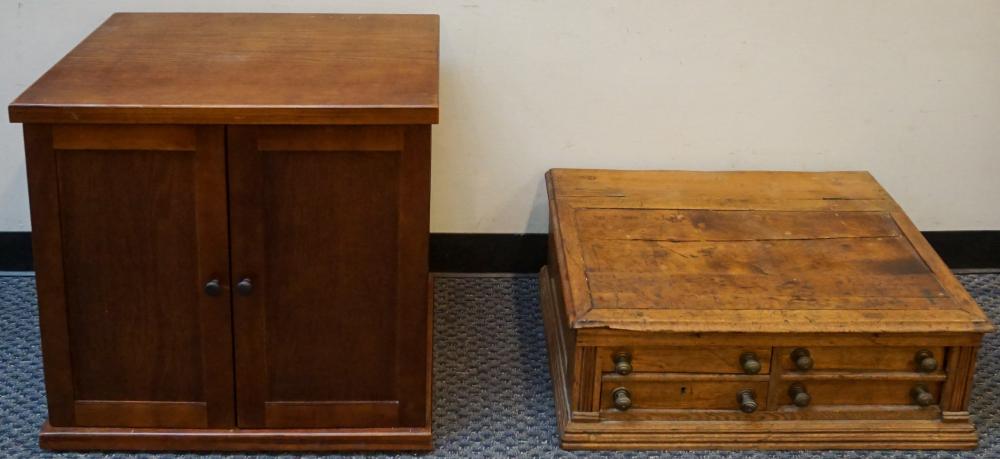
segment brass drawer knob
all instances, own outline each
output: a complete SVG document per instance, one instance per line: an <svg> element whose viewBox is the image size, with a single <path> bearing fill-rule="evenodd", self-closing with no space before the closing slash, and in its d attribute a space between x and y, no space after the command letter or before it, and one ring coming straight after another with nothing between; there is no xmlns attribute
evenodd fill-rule
<svg viewBox="0 0 1000 459"><path fill-rule="evenodd" d="M809 405L811 401L811 397L806 390L804 385L796 382L790 385L788 392L788 394L791 399L793 404L798 407L805 407Z"/></svg>
<svg viewBox="0 0 1000 459"><path fill-rule="evenodd" d="M927 373L935 371L938 367L938 363L931 351L925 349L917 352L915 356L915 360L918 371Z"/></svg>
<svg viewBox="0 0 1000 459"><path fill-rule="evenodd" d="M924 384L920 384L913 387L910 394L914 402L918 405L924 407L932 405L934 402L934 397Z"/></svg>
<svg viewBox="0 0 1000 459"><path fill-rule="evenodd" d="M751 352L744 352L740 357L740 364L743 370L747 374L758 374L762 368L760 362L755 353Z"/></svg>
<svg viewBox="0 0 1000 459"><path fill-rule="evenodd" d="M615 388L611 393L614 405L618 410L624 411L628 410L632 405L631 394L627 389L623 387Z"/></svg>
<svg viewBox="0 0 1000 459"><path fill-rule="evenodd" d="M756 411L758 407L758 404L755 399L755 392L751 389L745 389L737 394L737 398L741 411L748 414Z"/></svg>
<svg viewBox="0 0 1000 459"><path fill-rule="evenodd" d="M791 359L798 370L805 371L812 369L814 363L809 350L804 348L795 348L791 354Z"/></svg>
<svg viewBox="0 0 1000 459"><path fill-rule="evenodd" d="M620 351L615 353L613 357L613 361L615 366L615 372L621 375L626 375L630 374L633 370L631 362L632 358L629 352L624 351Z"/></svg>

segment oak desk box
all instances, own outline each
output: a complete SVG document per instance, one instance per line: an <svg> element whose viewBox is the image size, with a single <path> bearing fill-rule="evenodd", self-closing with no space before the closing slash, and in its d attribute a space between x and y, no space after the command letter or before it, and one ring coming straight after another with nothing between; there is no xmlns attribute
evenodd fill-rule
<svg viewBox="0 0 1000 459"><path fill-rule="evenodd" d="M895 202L868 173L730 172L726 173L551 170L547 176L551 220L549 264L541 273L542 301L560 431L565 449L625 449L974 448L978 440L967 410L978 346L992 325Z"/></svg>
<svg viewBox="0 0 1000 459"><path fill-rule="evenodd" d="M48 411L40 445L49 449L250 450L431 449L430 320L428 274L430 127L438 118L438 17L423 15L229 14L115 14L11 104L10 119L24 126Z"/></svg>

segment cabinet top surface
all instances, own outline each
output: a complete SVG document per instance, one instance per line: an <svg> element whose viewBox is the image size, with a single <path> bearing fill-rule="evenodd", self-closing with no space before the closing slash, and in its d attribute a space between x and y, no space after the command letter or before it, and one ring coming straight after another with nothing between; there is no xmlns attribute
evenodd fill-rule
<svg viewBox="0 0 1000 459"><path fill-rule="evenodd" d="M11 122L50 122L256 124L423 124L438 122L438 17L434 15L354 15L332 14L196 13L116 13L106 21L15 100L9 108Z"/></svg>
<svg viewBox="0 0 1000 459"><path fill-rule="evenodd" d="M567 319L574 328L604 327L623 330L681 332L844 333L980 333L992 330L990 322L887 192L867 172L722 172L585 170L555 169L547 174L553 237Z"/></svg>

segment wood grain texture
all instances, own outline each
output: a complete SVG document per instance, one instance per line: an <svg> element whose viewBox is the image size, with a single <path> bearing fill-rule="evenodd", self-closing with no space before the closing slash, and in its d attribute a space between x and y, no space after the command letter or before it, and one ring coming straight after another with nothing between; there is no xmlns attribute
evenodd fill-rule
<svg viewBox="0 0 1000 459"><path fill-rule="evenodd" d="M181 127L162 129L143 126L29 126L27 156L32 178L32 201L38 237L40 308L52 423L67 425L174 427L233 426L230 321L227 295L211 298L201 294L202 284L211 278L225 278L228 272L228 230L225 207L225 154L221 127ZM171 411L169 403L202 408Z"/></svg>
<svg viewBox="0 0 1000 459"><path fill-rule="evenodd" d="M229 124L426 124L438 122L438 16L430 15L256 14L250 13L116 13L23 93L8 107L12 122L132 123Z"/></svg>
<svg viewBox="0 0 1000 459"><path fill-rule="evenodd" d="M544 323L550 373L553 382L554 398L557 428L561 435L569 421L572 411L571 394L569 390L572 373L569 363L573 361L568 349L573 349L573 343L564 334L566 330L564 323L558 316L559 308L552 306L560 303L553 297L556 290L554 280L549 273L547 267L543 267L539 274L540 307L542 318Z"/></svg>
<svg viewBox="0 0 1000 459"><path fill-rule="evenodd" d="M701 348L679 347L653 347L623 348L601 348L597 351L602 373L610 373L615 371L613 357L615 353L623 350L629 353L634 373L648 372L659 373L667 372L684 373L723 373L744 374L740 359L743 353L752 352L761 364L760 374L767 374L769 370L771 347L707 347Z"/></svg>
<svg viewBox="0 0 1000 459"><path fill-rule="evenodd" d="M602 390L601 405L602 410L615 410L610 392L617 388L623 387L630 391L633 409L685 409L724 410L739 411L737 393L747 389L755 391L760 410L766 409L767 381L741 381L656 379L657 380L613 380L605 379Z"/></svg>
<svg viewBox="0 0 1000 459"><path fill-rule="evenodd" d="M10 120L24 123L49 421L40 436L43 448L139 450L351 450L431 448L431 290L427 278L431 128L438 118L438 16L428 15L116 13L9 105Z"/></svg>
<svg viewBox="0 0 1000 459"><path fill-rule="evenodd" d="M235 298L237 378L241 428L292 427L295 419L268 408L271 403L296 402L296 413L330 412L328 402L355 402L336 405L334 414L302 416L299 427L426 426L427 320L427 246L429 167L429 128L337 128L338 143L327 140L330 131L320 128L230 127L230 213L234 231L232 244L233 284L245 278L253 282L253 293ZM387 404L373 411L369 402L392 401L393 417L386 416ZM385 134L404 143L389 143L372 132ZM373 146L396 145L396 152L367 148ZM306 147L312 140L318 145L314 151ZM270 150L262 152L260 139ZM293 147L284 152L280 145Z"/></svg>
<svg viewBox="0 0 1000 459"><path fill-rule="evenodd" d="M430 428L331 429L185 429L53 427L47 423L41 428L40 445L43 449L73 451L113 450L118 451L294 451L300 452L401 450L426 451L433 449L433 438Z"/></svg>
<svg viewBox="0 0 1000 459"><path fill-rule="evenodd" d="M781 371L781 354L772 352L771 375L634 373L628 376L604 374L604 387L639 386L638 394L662 403L669 400L663 387L668 386L679 394L681 383L690 390L691 384L711 383L710 395L715 388L749 383L767 385L766 408L750 414L728 409L634 408L624 412L606 406L598 418L571 410L569 399L580 388L565 376L572 357L553 331L568 324L557 317L563 307L552 293L554 282L546 268L540 275L542 313L545 320L555 395L558 426L563 448L572 449L972 449L977 445L977 438L967 413L955 412L948 416L938 406L920 407L905 403L893 405L863 404L815 405L804 409L788 405L787 384L782 378L798 375ZM818 372L803 376L806 385L819 384L815 395L845 398L853 403L852 393L875 399L901 402L897 392L918 381L941 385L941 375L898 371L878 373L842 373ZM858 342L865 335L790 335L791 339L817 343ZM735 343L754 335L728 334L708 339L714 343ZM852 390L859 384L865 388L874 385L876 397ZM661 390L644 391L642 384L651 384ZM922 337L903 337L897 344ZM888 339L883 337L871 337L869 343ZM698 344L682 339L674 344ZM610 330L615 334L637 333ZM949 372L952 364L955 360L949 357Z"/></svg>
<svg viewBox="0 0 1000 459"><path fill-rule="evenodd" d="M563 446L570 449L657 449L972 448L977 440L967 411L969 382L974 370L974 349L992 325L931 251L893 200L867 173L615 171L556 169L546 174L550 211L550 265L541 275L550 284L541 300L547 333L562 337L573 333L573 348L552 345L554 374L575 366L576 379L553 377L556 397L599 402L599 414L557 404ZM579 375L597 358L601 392L591 399L589 381ZM757 354L761 373L745 375L738 358L747 350ZM737 393L752 388L759 409L752 413L741 413ZM936 370L923 373L915 361L918 351L930 351L938 362ZM809 348L813 364L800 370L789 357L795 348ZM793 384L804 386L812 401L796 407L789 392ZM615 371L614 354L628 353L632 370L623 376ZM924 386L933 397L929 406L917 406L912 390ZM620 387L629 390L630 407L617 408L612 393Z"/></svg>
<svg viewBox="0 0 1000 459"><path fill-rule="evenodd" d="M576 397L573 409L578 412L596 412L600 402L600 371L597 367L597 349L592 347L578 347L574 349L575 355L574 359L576 371L572 378L574 385Z"/></svg>
<svg viewBox="0 0 1000 459"><path fill-rule="evenodd" d="M644 331L721 332L747 331L762 332L983 332L993 329L978 307L953 287L953 276L927 255L922 244L911 242L912 223L902 218L898 206L867 172L812 173L758 172L611 171L555 169L547 173L553 224L559 247L553 262L559 262L569 309L566 313L574 328L603 327ZM842 206L859 200L871 209Z"/></svg>
<svg viewBox="0 0 1000 459"><path fill-rule="evenodd" d="M127 426L140 428L149 427L202 428L207 427L208 412L206 404L199 402L162 402L100 401L86 400L75 402L75 413L76 425L84 427L116 427Z"/></svg>
<svg viewBox="0 0 1000 459"><path fill-rule="evenodd" d="M803 385L812 397L810 407L826 405L865 405L869 406L890 405L914 405L910 392L913 387L918 384L924 385L934 395L936 402L939 398L941 383L928 382L881 380L855 380L805 380L797 382ZM785 395L779 398L779 404L791 406L791 401L787 395L789 384L783 384L777 393Z"/></svg>
<svg viewBox="0 0 1000 459"><path fill-rule="evenodd" d="M947 412L967 413L974 378L976 357L979 347L963 346L950 348L948 352L947 368L948 378L944 386L944 396L941 401L942 408Z"/></svg>
<svg viewBox="0 0 1000 459"><path fill-rule="evenodd" d="M936 373L941 374L944 369L944 347L901 347L807 346L814 363L812 369L803 373L810 374L827 370L870 371L892 371L913 372L917 371L915 359L917 352L923 350L929 350L939 363L939 368ZM797 371L791 358L791 354L795 348L787 347L774 349L779 354L782 369L790 371Z"/></svg>
<svg viewBox="0 0 1000 459"><path fill-rule="evenodd" d="M32 224L32 245L39 310L39 322L49 423L56 426L69 426L74 424L74 395L72 362L62 249L62 227L60 223L60 209L56 152L52 144L52 128L46 125L24 125L24 131L26 166L27 170Z"/></svg>
<svg viewBox="0 0 1000 459"><path fill-rule="evenodd" d="M265 416L269 428L328 428L332 426L348 428L394 427L399 425L399 401L380 401L296 402L265 402Z"/></svg>

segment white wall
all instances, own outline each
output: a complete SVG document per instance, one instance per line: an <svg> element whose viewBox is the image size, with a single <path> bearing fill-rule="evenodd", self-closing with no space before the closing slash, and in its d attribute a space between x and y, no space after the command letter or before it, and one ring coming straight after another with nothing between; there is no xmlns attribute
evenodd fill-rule
<svg viewBox="0 0 1000 459"><path fill-rule="evenodd" d="M441 124L434 129L432 232L545 232L543 172L552 167L715 169L870 170L910 213L921 230L1000 229L1000 28L1000 1L856 0L686 1L468 0L457 1L205 0L2 0L0 11L0 100L7 103L113 11L232 11L427 12L441 14ZM19 125L0 126L0 232L30 229Z"/></svg>

